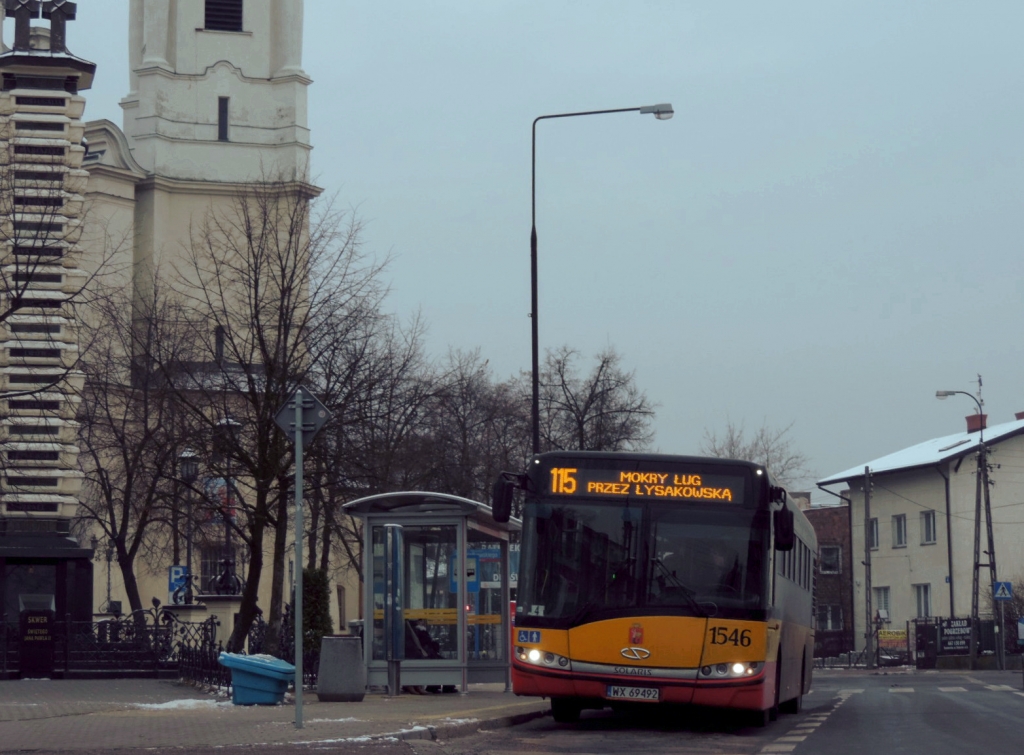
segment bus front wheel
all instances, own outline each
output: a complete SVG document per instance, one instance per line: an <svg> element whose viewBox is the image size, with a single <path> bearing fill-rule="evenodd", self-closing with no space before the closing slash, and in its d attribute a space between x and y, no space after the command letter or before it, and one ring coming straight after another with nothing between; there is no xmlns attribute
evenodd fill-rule
<svg viewBox="0 0 1024 755"><path fill-rule="evenodd" d="M559 723L573 723L578 721L580 717L582 706L574 700L566 698L552 698L551 703L552 718Z"/></svg>

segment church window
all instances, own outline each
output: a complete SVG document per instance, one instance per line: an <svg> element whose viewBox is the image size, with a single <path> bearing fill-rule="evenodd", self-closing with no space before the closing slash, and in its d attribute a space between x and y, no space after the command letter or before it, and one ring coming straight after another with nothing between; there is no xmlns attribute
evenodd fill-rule
<svg viewBox="0 0 1024 755"><path fill-rule="evenodd" d="M229 97L218 97L218 141L229 141L228 127L229 117Z"/></svg>
<svg viewBox="0 0 1024 755"><path fill-rule="evenodd" d="M223 326L217 325L214 332L215 338L215 360L217 364L221 364L224 360L225 342L225 330Z"/></svg>
<svg viewBox="0 0 1024 755"><path fill-rule="evenodd" d="M217 31L239 32L243 30L243 0L205 0L205 29Z"/></svg>

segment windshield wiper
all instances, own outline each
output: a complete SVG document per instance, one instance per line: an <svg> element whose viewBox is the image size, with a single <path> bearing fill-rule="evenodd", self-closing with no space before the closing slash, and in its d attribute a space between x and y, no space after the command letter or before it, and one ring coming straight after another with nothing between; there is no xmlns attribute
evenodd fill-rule
<svg viewBox="0 0 1024 755"><path fill-rule="evenodd" d="M652 577L652 582L657 582L660 589L665 590L666 586L670 586L672 590L672 596L681 596L687 605L700 616L709 617L708 611L695 599L696 592L679 579L673 571L672 573L658 557L650 560L661 573L656 576Z"/></svg>

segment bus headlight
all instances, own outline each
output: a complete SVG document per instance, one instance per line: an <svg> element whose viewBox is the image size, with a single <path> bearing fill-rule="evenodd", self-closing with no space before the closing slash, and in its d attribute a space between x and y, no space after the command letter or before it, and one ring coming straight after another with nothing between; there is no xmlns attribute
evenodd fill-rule
<svg viewBox="0 0 1024 755"><path fill-rule="evenodd" d="M732 663L720 663L713 666L703 666L700 671L701 677L706 678L722 679L724 678L731 679L755 676L761 668L761 663L757 662L734 662Z"/></svg>
<svg viewBox="0 0 1024 755"><path fill-rule="evenodd" d="M555 667L564 670L571 670L571 663L569 659L563 656L534 648L527 648L520 646L515 646L515 652L516 656L519 661L533 665L544 667Z"/></svg>

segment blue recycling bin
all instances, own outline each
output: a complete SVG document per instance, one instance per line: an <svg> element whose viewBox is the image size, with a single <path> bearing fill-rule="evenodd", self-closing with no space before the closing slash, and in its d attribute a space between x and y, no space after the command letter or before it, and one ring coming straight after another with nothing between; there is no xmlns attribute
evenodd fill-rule
<svg viewBox="0 0 1024 755"><path fill-rule="evenodd" d="M273 705L281 703L288 686L295 679L295 666L285 661L266 655L250 656L223 652L218 656L219 663L232 671L233 703L237 705Z"/></svg>

